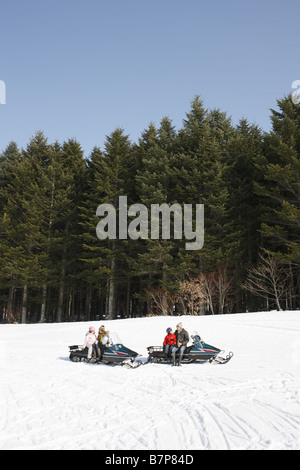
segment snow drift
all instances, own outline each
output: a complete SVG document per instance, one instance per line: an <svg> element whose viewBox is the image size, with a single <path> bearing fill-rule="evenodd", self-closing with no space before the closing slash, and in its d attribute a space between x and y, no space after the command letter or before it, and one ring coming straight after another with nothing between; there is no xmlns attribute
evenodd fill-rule
<svg viewBox="0 0 300 470"><path fill-rule="evenodd" d="M82 344L89 323L36 324L32 325L0 325L0 449L5 450L91 450L162 450L285 449L300 450L300 311L266 312L198 317L188 316L179 318L189 333L197 331L205 341L222 349L235 352L233 358L227 365L187 364L177 368L162 364L147 364L135 369L99 364L73 363L69 361L68 344ZM107 329L117 332L125 345L147 358L147 346L162 344L166 328L176 326L177 317L153 317L104 322Z"/></svg>

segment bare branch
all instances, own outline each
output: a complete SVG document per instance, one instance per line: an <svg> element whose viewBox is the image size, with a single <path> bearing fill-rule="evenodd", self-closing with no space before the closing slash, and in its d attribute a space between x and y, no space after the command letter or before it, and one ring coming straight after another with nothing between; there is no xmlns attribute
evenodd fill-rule
<svg viewBox="0 0 300 470"><path fill-rule="evenodd" d="M272 298L275 300L277 309L282 310L280 302L289 291L290 289L290 275L285 266L269 253L265 255L260 255L257 265L248 271L248 278L242 285L243 288L256 295L267 299Z"/></svg>

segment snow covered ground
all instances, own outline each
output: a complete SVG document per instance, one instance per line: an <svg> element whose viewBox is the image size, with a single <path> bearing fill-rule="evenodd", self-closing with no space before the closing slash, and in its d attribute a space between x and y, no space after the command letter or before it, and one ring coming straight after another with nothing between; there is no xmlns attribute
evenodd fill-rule
<svg viewBox="0 0 300 470"><path fill-rule="evenodd" d="M69 361L68 344L82 344L89 323L38 324L32 325L0 325L0 450L70 450L74 449L131 450L262 449L300 449L300 312L261 312L231 315L179 318L191 335L196 329L205 341L235 355L227 365L189 364L178 367L156 364L148 364L135 369L100 364L74 363ZM146 359L148 345L161 345L167 327L175 327L179 317L153 317L103 322L107 328L118 333L126 346L138 352Z"/></svg>

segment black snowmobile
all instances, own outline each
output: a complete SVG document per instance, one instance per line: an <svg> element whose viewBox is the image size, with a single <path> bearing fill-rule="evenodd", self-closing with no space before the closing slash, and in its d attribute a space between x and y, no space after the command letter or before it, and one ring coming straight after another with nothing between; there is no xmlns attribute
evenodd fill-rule
<svg viewBox="0 0 300 470"><path fill-rule="evenodd" d="M93 348L92 358L88 361L88 348L83 349L78 345L69 346L70 354L69 358L73 362L84 362L99 363L119 365L123 365L134 368L142 364L134 360L140 355L136 352L124 346L120 341L117 335L113 334L109 339L107 343L103 345L99 346L98 350L100 353L100 357L97 357L97 349Z"/></svg>
<svg viewBox="0 0 300 470"><path fill-rule="evenodd" d="M181 363L203 363L207 362L217 364L226 364L233 356L233 352L229 352L229 353L226 357L222 357L221 353L225 352L204 342L197 333L191 336L193 344L186 347ZM166 355L164 351L163 346L149 346L147 349L149 354L148 358L148 362L157 363L170 363L172 360L171 355ZM178 355L178 352L175 354ZM177 357L176 362L177 364Z"/></svg>

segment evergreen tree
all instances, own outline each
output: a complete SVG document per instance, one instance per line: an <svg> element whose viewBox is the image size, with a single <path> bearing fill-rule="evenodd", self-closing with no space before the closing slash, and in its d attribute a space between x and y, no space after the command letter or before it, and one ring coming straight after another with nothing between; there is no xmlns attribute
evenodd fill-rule
<svg viewBox="0 0 300 470"><path fill-rule="evenodd" d="M260 159L263 153L263 136L261 130L256 126L251 124L245 119L241 119L236 128L234 136L230 141L229 148L228 164L226 174L226 178L229 194L229 215L233 223L235 236L239 241L239 249L234 262L237 272L237 278L240 284L245 278L248 270L252 265L256 263L259 249L261 242L260 227L261 199L255 192L254 185L262 180L262 173L257 167L257 163ZM251 307L246 304L245 293L237 287L239 306L240 310ZM252 304L252 308L256 307Z"/></svg>
<svg viewBox="0 0 300 470"><path fill-rule="evenodd" d="M199 270L206 271L211 270L216 263L225 262L231 259L237 249L237 242L234 238L234 232L232 228L232 221L229 217L228 209L229 194L225 177L228 163L225 157L227 150L225 146L232 132L228 121L224 115L217 115L217 113L208 113L199 97L195 97L180 135L182 151L186 156L186 166L189 170L189 199L196 203L204 204L205 218L205 239L204 246L198 255L197 265ZM221 130L220 122L225 130Z"/></svg>
<svg viewBox="0 0 300 470"><path fill-rule="evenodd" d="M264 176L263 182L255 185L257 194L263 197L262 220L262 233L265 245L276 254L280 260L286 262L290 267L295 269L295 289L291 297L299 297L300 290L298 273L300 262L300 227L299 223L300 217L300 108L292 102L291 97L286 97L277 101L279 111L271 110L272 130L265 138L265 145L264 152L257 164L258 168L263 172Z"/></svg>
<svg viewBox="0 0 300 470"><path fill-rule="evenodd" d="M61 148L58 143L53 145L54 153L54 164L56 167L56 177L54 199L53 201L55 212L54 234L56 238L52 244L52 250L51 257L53 269L53 282L57 292L57 296L54 300L57 321L61 321L63 317L69 318L72 313L80 316L82 310L81 301L85 294L84 286L78 280L78 274L82 267L80 260L81 252L81 244L80 240L81 234L80 218L81 214L80 209L81 203L86 186L86 166L82 150L80 145L75 139L70 139L63 144ZM81 307L75 309L76 304Z"/></svg>
<svg viewBox="0 0 300 470"><path fill-rule="evenodd" d="M105 148L103 154L98 148L94 148L88 167L89 182L84 204L84 213L83 222L86 226L82 237L84 246L84 260L88 271L91 285L96 285L97 281L101 283L105 280L106 307L105 311L109 319L115 319L121 309L119 301L123 287L128 293L128 285L130 278L128 274L129 250L129 241L125 239L119 239L119 225L117 225L116 238L109 237L105 240L96 239L96 228L100 218L95 216L97 207L103 203L111 204L116 211L116 223L119 218L119 196L128 196L128 204L132 197L134 179L130 173L134 167L134 161L130 142L123 130L118 128L111 135L106 137ZM128 299L126 303L128 307Z"/></svg>
<svg viewBox="0 0 300 470"><path fill-rule="evenodd" d="M3 215L5 221L2 225L2 235L6 244L6 249L3 254L4 270L9 269L17 284L18 288L22 288L23 294L21 305L21 320L26 322L27 314L28 293L30 285L38 290L45 280L47 269L47 255L44 248L46 244L43 209L40 198L43 188L39 184L39 179L49 159L49 147L42 133L37 133L21 156L18 162L11 167L10 182L3 188L6 199Z"/></svg>
<svg viewBox="0 0 300 470"><path fill-rule="evenodd" d="M0 288L3 287L3 303L2 312L6 312L4 314L5 318L12 319L17 319L18 317L14 304L17 286L16 274L15 269L12 269L11 263L7 263L8 259L13 259L18 258L19 253L17 247L15 247L15 253L12 255L12 248L7 235L11 222L10 217L7 211L7 202L10 197L9 187L14 178L14 167L19 161L21 154L15 142L11 142L0 156L0 212L1 216L0 235ZM10 257L8 254L10 251Z"/></svg>
<svg viewBox="0 0 300 470"><path fill-rule="evenodd" d="M183 197L187 180L182 174L183 166L183 160L182 155L177 154L178 147L177 134L169 118L165 117L161 120L160 128L156 130L152 124L144 134L148 138L145 146L144 141L140 141L140 155L142 155L142 166L137 173L136 183L139 199L147 208L149 216L149 231L148 238L142 245L135 266L136 275L140 275L141 287L139 295L140 300L145 299L144 293L147 289L148 293L154 288L159 288L166 292L176 290L178 278L190 269L190 256L184 252L184 241L175 235L174 226L174 211L180 204L182 213ZM158 239L152 238L152 233L154 220L152 211L153 205L157 205L161 209L168 208L170 216L168 220L163 221L160 213L158 223L160 235ZM169 231L163 239L162 225L164 221ZM170 309L164 307L162 312L166 314ZM167 302L162 299L161 305L167 306ZM180 182L177 177L181 178Z"/></svg>
<svg viewBox="0 0 300 470"><path fill-rule="evenodd" d="M69 227L74 211L78 203L74 198L74 187L76 192L80 185L74 179L75 154L71 151L71 158L66 158L67 147L61 148L59 144L49 145L42 132L38 132L31 140L19 158L15 159L6 184L1 187L2 200L6 199L3 212L2 237L2 249L5 245L4 255L2 259L4 267L3 272L9 270L17 287L23 289L23 299L20 307L23 323L27 320L28 312L31 318L37 317L43 322L47 317L47 302L49 306L48 313L60 322L62 317L62 295L61 287L57 297L57 290L53 296L51 291L61 285L65 276L65 258L73 259L74 252L70 251L70 237L75 240L77 222ZM82 167L77 169L77 175L82 174Z"/></svg>
<svg viewBox="0 0 300 470"><path fill-rule="evenodd" d="M300 291L300 109L289 96L277 101L278 110L271 110L272 130L266 134L243 118L235 128L225 113L218 109L206 110L200 96L195 96L181 128L177 132L171 120L165 116L157 128L152 122L142 133L137 143L132 145L122 129L117 129L107 136L103 150L94 147L89 159L85 160L79 143L73 139L63 142L50 144L42 132L37 132L22 151L12 141L0 156L0 297L2 318L11 321L56 321L104 317L113 319L121 315L127 316L146 313L159 305L160 314L172 313L177 298L179 311L186 312L185 295L179 288L200 278L207 287L212 280L208 299L198 298L200 312L204 313L205 301L211 313L221 313L235 309L259 308L271 306L268 293L263 307L252 289L247 296L241 288L249 272L255 277L259 253L266 252L293 282L286 285L283 294L277 297L277 308L298 307ZM182 221L186 204L192 204L194 224L196 204L204 204L204 247L199 250L187 250L184 231L178 236L178 221L171 210L180 206ZM101 240L97 237L96 226L106 217L95 214L99 205L111 204L116 217L115 235ZM143 204L147 211L147 231L142 233L141 218L138 211L128 215L127 210L134 204ZM170 219L152 218L154 206L169 209ZM127 196L127 206L119 210L120 196ZM127 227L136 228L129 237ZM157 219L159 231L155 233Z"/></svg>

